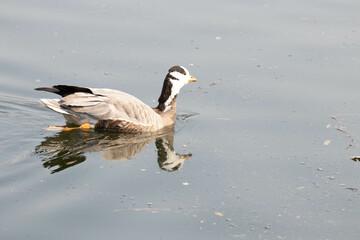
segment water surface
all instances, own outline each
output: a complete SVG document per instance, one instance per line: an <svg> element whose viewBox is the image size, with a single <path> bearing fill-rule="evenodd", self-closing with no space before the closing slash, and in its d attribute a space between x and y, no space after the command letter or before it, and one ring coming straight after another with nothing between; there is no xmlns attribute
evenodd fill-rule
<svg viewBox="0 0 360 240"><path fill-rule="evenodd" d="M0 52L0 152L0 233L1 239L121 238L126 239L357 239L360 233L359 180L360 164L349 159L359 155L359 93L359 4L352 1L195 1L170 2L166 1L133 1L128 3L115 1L70 1L52 2L40 1L2 1L0 9ZM186 66L199 82L183 87L178 99L178 119L174 129L160 136L132 136L92 131L57 132L45 130L50 125L64 125L64 119L41 105L37 99L55 96L31 90L36 87L60 84L113 88L132 94L155 107L167 69L176 64ZM336 130L342 126L349 134ZM183 119L189 113L194 116Z"/></svg>

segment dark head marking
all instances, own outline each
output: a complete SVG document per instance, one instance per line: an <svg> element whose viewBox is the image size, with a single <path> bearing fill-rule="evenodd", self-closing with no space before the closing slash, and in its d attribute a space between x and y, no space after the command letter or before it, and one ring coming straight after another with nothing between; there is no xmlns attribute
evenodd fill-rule
<svg viewBox="0 0 360 240"><path fill-rule="evenodd" d="M176 71L177 72L182 73L180 74L186 75L186 73L184 69L180 66L174 66L169 69L169 73L172 72Z"/></svg>
<svg viewBox="0 0 360 240"><path fill-rule="evenodd" d="M166 75L166 79L170 79L168 78L175 80L179 80L179 79L173 76L169 73Z"/></svg>
<svg viewBox="0 0 360 240"><path fill-rule="evenodd" d="M158 109L161 111L162 111L166 108L165 103L167 101L171 94L172 85L171 81L166 78L164 81L162 91L160 96L158 100L159 104L157 108Z"/></svg>

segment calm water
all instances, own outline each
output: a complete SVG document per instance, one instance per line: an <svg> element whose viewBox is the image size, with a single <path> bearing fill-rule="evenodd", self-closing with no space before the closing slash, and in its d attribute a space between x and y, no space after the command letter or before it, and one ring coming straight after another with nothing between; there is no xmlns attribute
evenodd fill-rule
<svg viewBox="0 0 360 240"><path fill-rule="evenodd" d="M360 3L346 0L314 1L187 1L178 2L160 1L42 1L1 1L0 6L0 152L0 239L7 239L316 239L358 239L360 232L360 180L360 164L349 159L360 154L359 75ZM64 119L41 105L37 99L55 96L31 90L36 87L60 84L114 88L133 94L151 106L155 106L167 68L177 64L185 65L199 81L184 87L178 99L179 112L175 127L155 136L150 134L131 135L90 131L59 132L46 130L49 125L64 125ZM350 136L335 128L344 127ZM330 117L335 115L340 123Z"/></svg>

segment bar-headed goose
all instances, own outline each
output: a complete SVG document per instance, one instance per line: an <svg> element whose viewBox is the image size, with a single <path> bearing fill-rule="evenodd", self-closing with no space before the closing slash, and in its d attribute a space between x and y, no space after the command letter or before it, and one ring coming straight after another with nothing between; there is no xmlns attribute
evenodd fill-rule
<svg viewBox="0 0 360 240"><path fill-rule="evenodd" d="M176 99L181 88L187 83L197 81L194 77L190 75L188 70L181 66L175 66L170 68L165 78L160 96L158 100L158 106L155 108L151 108L140 100L133 96L123 92L109 89L91 88L63 85L57 85L50 88L36 88L35 90L51 92L63 97L60 99L41 99L41 102L48 108L63 115L68 123L82 125L78 128L87 128L94 127L97 129L111 129L129 132L143 132L156 131L174 123L176 112ZM63 130L69 130L74 128L66 128Z"/></svg>

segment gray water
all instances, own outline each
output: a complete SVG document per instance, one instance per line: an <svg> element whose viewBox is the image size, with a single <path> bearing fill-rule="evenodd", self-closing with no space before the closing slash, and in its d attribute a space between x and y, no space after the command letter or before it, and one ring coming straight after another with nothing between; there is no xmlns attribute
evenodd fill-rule
<svg viewBox="0 0 360 240"><path fill-rule="evenodd" d="M313 1L230 1L100 1L1 1L0 6L0 152L0 239L267 239L358 239L360 232L359 188L360 164L350 159L360 154L359 64L360 52L360 2L347 0ZM189 84L182 89L178 99L178 114L175 128L156 136L146 135L129 136L125 134L77 130L66 132L45 130L50 125L64 125L64 119L41 105L38 99L56 97L47 93L35 92L32 88L62 84L119 89L133 95L155 107L167 69L177 63L186 67L199 82ZM168 161L171 154L177 157L175 162Z"/></svg>

